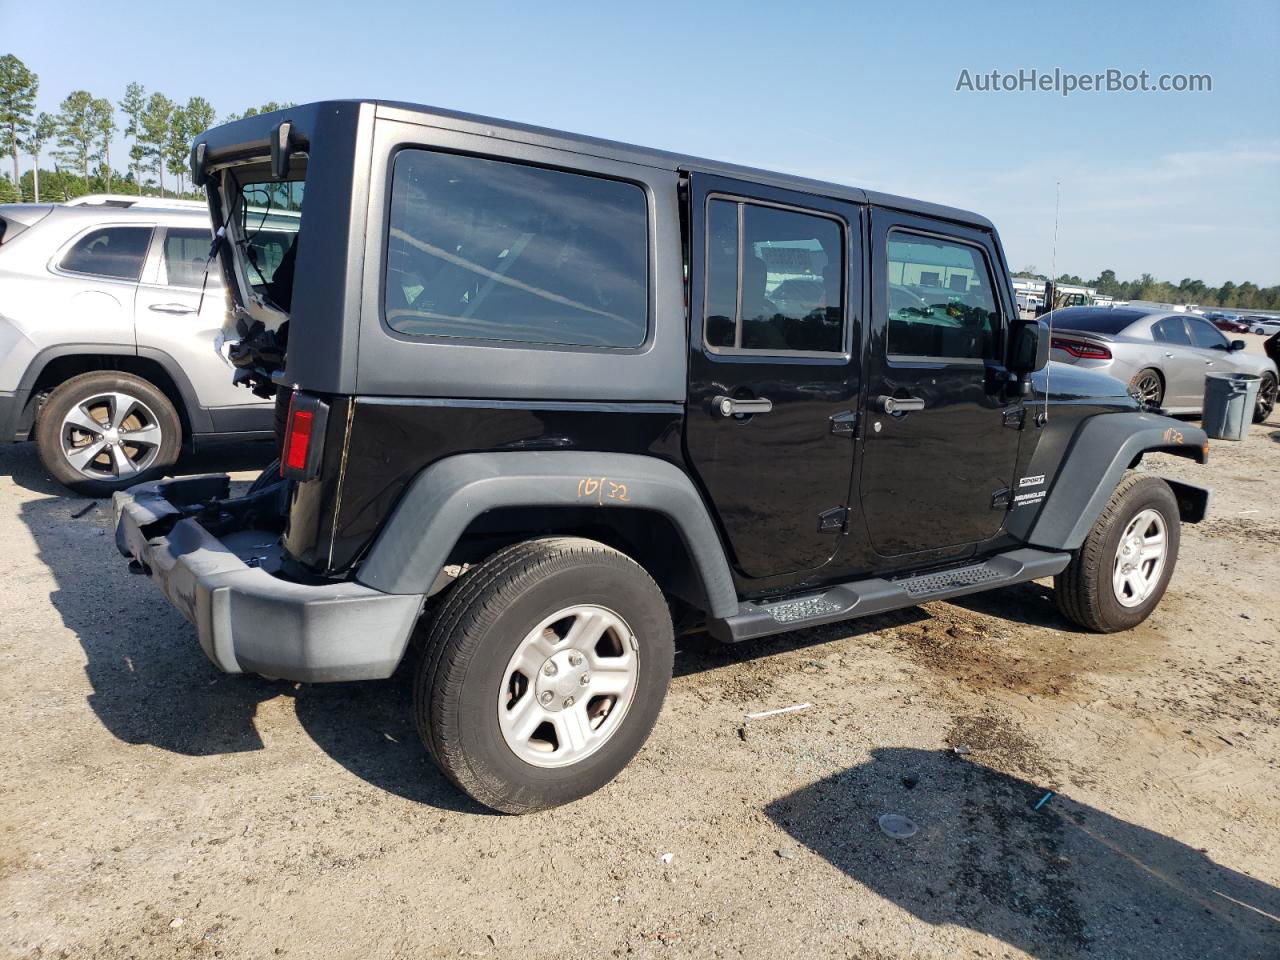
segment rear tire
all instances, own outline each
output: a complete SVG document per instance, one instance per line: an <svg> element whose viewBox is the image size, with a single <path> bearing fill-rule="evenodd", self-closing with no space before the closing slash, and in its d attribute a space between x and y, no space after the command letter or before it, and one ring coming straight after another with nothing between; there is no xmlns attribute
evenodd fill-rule
<svg viewBox="0 0 1280 960"><path fill-rule="evenodd" d="M1134 375L1129 384L1129 393L1141 403L1153 409L1160 409L1163 403L1164 387L1164 380L1157 368L1144 368Z"/></svg>
<svg viewBox="0 0 1280 960"><path fill-rule="evenodd" d="M1092 529L1066 569L1054 579L1055 602L1061 614L1083 628L1104 634L1129 629L1143 622L1159 603L1175 568L1180 540L1180 516L1176 499L1168 484L1159 478L1132 473L1121 481ZM1162 541L1160 549L1155 551L1156 540Z"/></svg>
<svg viewBox="0 0 1280 960"><path fill-rule="evenodd" d="M452 782L478 802L503 813L526 813L570 802L603 787L619 773L644 744L658 716L672 672L674 645L672 624L664 596L645 570L625 555L598 542L577 538L552 538L524 542L500 550L466 574L450 591L429 629L415 679L414 713L419 732L433 759Z"/></svg>
<svg viewBox="0 0 1280 960"><path fill-rule="evenodd" d="M35 433L38 454L47 471L60 483L78 493L98 498L162 476L177 462L182 442L181 422L172 403L157 387L136 375L116 371L95 371L72 377L54 390L40 411Z"/></svg>

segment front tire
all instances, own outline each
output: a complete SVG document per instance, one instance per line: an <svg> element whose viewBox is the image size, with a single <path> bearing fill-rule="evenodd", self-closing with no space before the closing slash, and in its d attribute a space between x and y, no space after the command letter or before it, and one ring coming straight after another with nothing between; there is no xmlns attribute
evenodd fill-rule
<svg viewBox="0 0 1280 960"><path fill-rule="evenodd" d="M177 462L182 440L181 422L172 403L156 386L137 376L119 371L95 371L72 377L54 390L40 411L35 433L38 454L47 471L60 483L78 493L98 498L162 475Z"/></svg>
<svg viewBox="0 0 1280 960"><path fill-rule="evenodd" d="M1157 477L1133 474L1122 480L1086 539L1066 569L1055 577L1055 601L1059 611L1068 619L1091 631L1107 633L1129 629L1145 621L1163 596L1176 564L1180 540L1180 517L1176 498L1167 483Z"/></svg>
<svg viewBox="0 0 1280 960"><path fill-rule="evenodd" d="M1276 404L1278 387L1276 375L1269 373L1264 373L1259 387L1253 417L1253 423L1261 423L1267 420L1274 410Z"/></svg>
<svg viewBox="0 0 1280 960"><path fill-rule="evenodd" d="M599 789L615 777L640 749L656 722L672 672L674 641L671 619L663 594L644 569L625 555L598 542L577 538L552 538L525 542L504 548L470 571L453 587L430 627L415 679L414 713L419 732L433 759L452 782L478 802L503 813L526 813L571 802Z"/></svg>

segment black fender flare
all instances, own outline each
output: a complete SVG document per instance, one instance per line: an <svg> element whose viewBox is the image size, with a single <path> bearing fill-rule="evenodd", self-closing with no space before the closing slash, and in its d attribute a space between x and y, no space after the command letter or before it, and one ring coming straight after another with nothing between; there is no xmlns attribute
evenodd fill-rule
<svg viewBox="0 0 1280 960"><path fill-rule="evenodd" d="M1127 412L1092 416L1078 428L1028 538L1028 545L1049 549L1076 550L1082 545L1123 476L1147 452L1159 452L1188 457L1202 464L1208 460L1208 441L1203 430L1174 419L1149 413ZM1212 491L1183 482L1167 480L1179 502L1181 519L1192 524L1206 517Z"/></svg>
<svg viewBox="0 0 1280 960"><path fill-rule="evenodd" d="M382 528L355 578L358 582L387 593L427 595L462 533L475 518L492 509L504 507L596 507L607 510L643 509L664 515L674 524L703 583L710 618L723 619L737 612L738 600L725 552L705 504L688 476L673 464L645 455L549 451L458 454L433 463L413 480Z"/></svg>

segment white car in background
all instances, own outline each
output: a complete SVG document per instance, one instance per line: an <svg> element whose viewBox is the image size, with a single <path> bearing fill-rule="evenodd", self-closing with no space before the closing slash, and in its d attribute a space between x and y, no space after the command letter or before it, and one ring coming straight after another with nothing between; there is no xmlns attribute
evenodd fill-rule
<svg viewBox="0 0 1280 960"><path fill-rule="evenodd" d="M214 348L225 322L226 302L218 265L205 272L211 243L210 215L203 204L98 197L71 204L0 204L0 441L35 440L43 464L55 479L78 492L98 497L161 475L175 463L182 448L207 437L266 438L273 433L273 404L232 383L235 370ZM297 234L273 230L258 237L260 269L271 271Z"/></svg>

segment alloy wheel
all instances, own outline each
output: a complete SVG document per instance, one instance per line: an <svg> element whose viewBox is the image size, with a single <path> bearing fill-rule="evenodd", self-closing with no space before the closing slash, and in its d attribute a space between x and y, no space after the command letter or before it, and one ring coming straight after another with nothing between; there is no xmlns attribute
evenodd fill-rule
<svg viewBox="0 0 1280 960"><path fill-rule="evenodd" d="M72 407L64 417L60 428L61 450L67 462L84 477L93 480L126 480L148 469L156 459L164 435L155 412L144 402L135 396L117 391L93 395Z"/></svg>
<svg viewBox="0 0 1280 960"><path fill-rule="evenodd" d="M1137 607L1150 598L1160 581L1167 555L1168 533L1163 515L1155 509L1146 509L1137 514L1128 525L1120 539L1113 565L1112 587L1117 600L1124 607Z"/></svg>
<svg viewBox="0 0 1280 960"><path fill-rule="evenodd" d="M518 645L507 666L497 700L499 726L506 744L519 759L538 767L562 767L582 761L600 749L619 728L634 697L638 682L638 645L628 625L614 612L598 605L577 605L559 610L539 623Z"/></svg>
<svg viewBox="0 0 1280 960"><path fill-rule="evenodd" d="M1130 394L1144 406L1158 408L1162 400L1162 386L1159 376L1153 371L1148 370L1143 372L1131 385Z"/></svg>
<svg viewBox="0 0 1280 960"><path fill-rule="evenodd" d="M1262 379L1256 399L1255 414L1255 422L1265 421L1271 414L1274 409L1277 400L1278 386L1277 381L1274 377L1267 375Z"/></svg>

